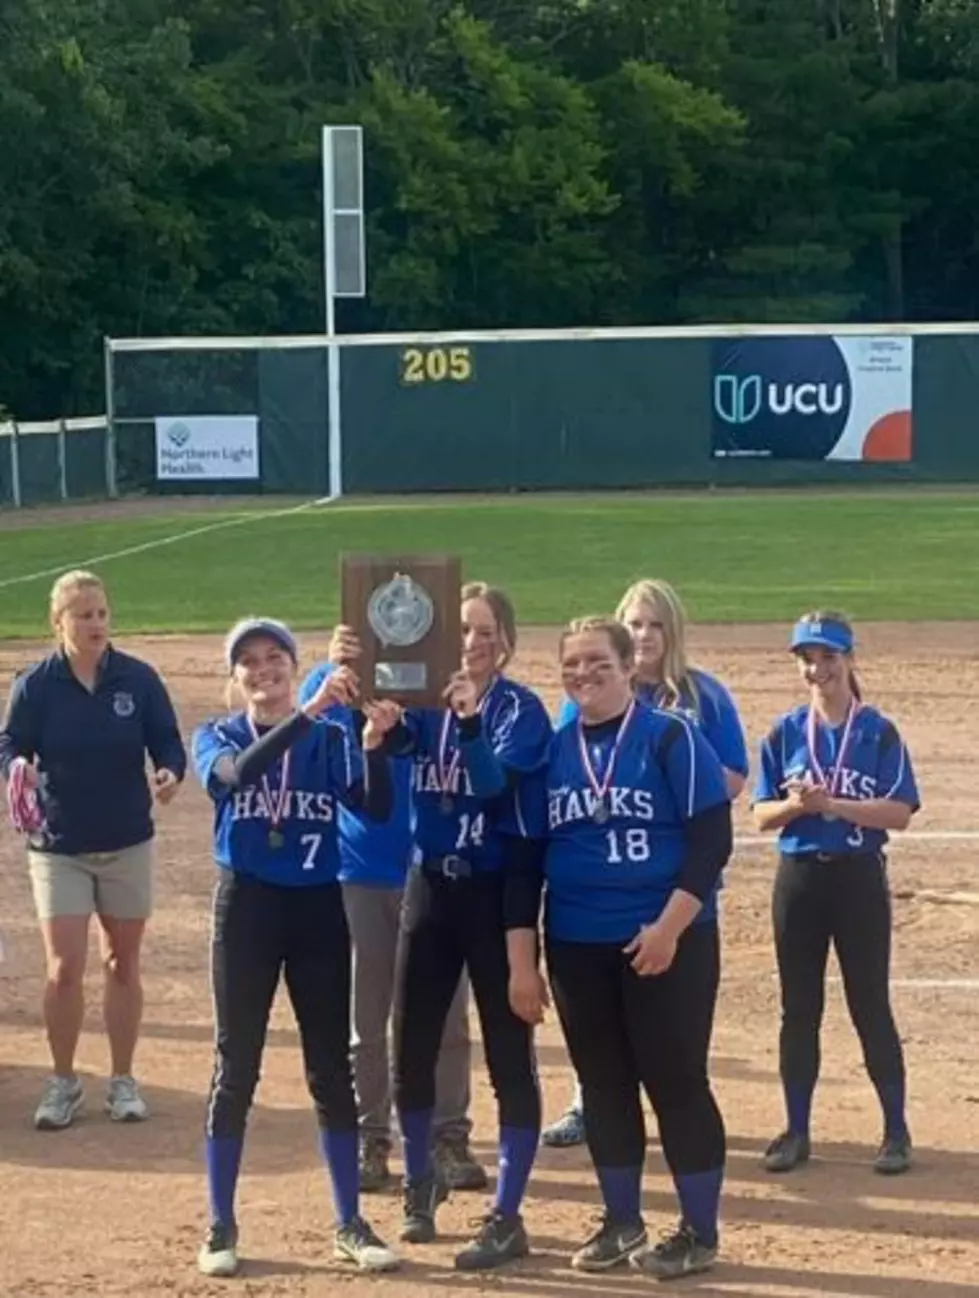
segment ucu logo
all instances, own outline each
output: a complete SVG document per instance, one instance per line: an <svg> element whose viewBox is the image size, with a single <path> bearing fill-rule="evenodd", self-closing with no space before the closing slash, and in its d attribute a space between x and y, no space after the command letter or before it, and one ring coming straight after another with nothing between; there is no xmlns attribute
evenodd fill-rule
<svg viewBox="0 0 979 1298"><path fill-rule="evenodd" d="M805 416L838 414L844 407L846 396L844 384L808 383L779 385L775 382L764 384L761 375L756 374L740 380L734 375L717 375L714 384L714 407L718 416L726 422L735 425L744 425L754 420L762 410L764 391L767 397L765 405L772 414L779 416L795 413Z"/></svg>
<svg viewBox="0 0 979 1298"><path fill-rule="evenodd" d="M715 346L712 391L716 444L733 452L792 458L823 458L839 439L849 415L852 396L850 373L840 349L830 336L732 338Z"/></svg>

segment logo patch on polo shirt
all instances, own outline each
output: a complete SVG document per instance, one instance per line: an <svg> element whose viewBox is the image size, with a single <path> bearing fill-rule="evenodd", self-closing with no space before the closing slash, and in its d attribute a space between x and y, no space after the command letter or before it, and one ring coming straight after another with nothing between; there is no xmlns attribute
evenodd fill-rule
<svg viewBox="0 0 979 1298"><path fill-rule="evenodd" d="M135 702L133 697L130 693L124 692L118 692L114 694L113 703L113 708L115 715L121 718L127 718L132 716L135 712Z"/></svg>

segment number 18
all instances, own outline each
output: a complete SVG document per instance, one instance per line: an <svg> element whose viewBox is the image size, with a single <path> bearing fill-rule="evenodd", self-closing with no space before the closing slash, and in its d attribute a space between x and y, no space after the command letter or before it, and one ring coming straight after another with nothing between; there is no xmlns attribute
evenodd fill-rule
<svg viewBox="0 0 979 1298"><path fill-rule="evenodd" d="M619 831L613 829L607 832L608 852L608 863L613 864L621 864L625 858L631 862L640 862L648 860L651 854L648 833L645 828L633 828L625 831L621 838ZM622 850L624 846L624 857Z"/></svg>

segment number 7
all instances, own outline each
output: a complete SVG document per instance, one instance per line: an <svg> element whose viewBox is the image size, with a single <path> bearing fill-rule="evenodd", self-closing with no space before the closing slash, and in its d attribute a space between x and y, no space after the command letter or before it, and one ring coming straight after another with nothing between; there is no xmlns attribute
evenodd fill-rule
<svg viewBox="0 0 979 1298"><path fill-rule="evenodd" d="M310 870L314 869L317 863L316 859L322 839L322 834L318 833L309 833L301 836L300 841L301 846L308 849L302 867L303 870Z"/></svg>

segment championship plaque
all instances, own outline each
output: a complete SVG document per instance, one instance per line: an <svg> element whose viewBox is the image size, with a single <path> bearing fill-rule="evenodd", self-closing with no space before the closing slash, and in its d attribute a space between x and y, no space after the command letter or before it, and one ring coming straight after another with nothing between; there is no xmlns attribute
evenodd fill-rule
<svg viewBox="0 0 979 1298"><path fill-rule="evenodd" d="M456 556L434 555L399 556L343 554L340 561L342 620L358 634L363 656L354 666L360 677L365 698L390 698L404 706L439 707L450 676L459 668L461 656L460 594L462 582L461 560Z"/></svg>

